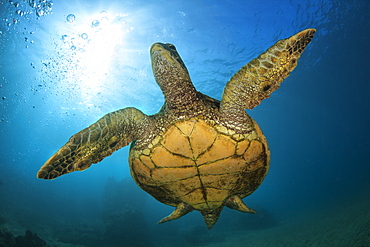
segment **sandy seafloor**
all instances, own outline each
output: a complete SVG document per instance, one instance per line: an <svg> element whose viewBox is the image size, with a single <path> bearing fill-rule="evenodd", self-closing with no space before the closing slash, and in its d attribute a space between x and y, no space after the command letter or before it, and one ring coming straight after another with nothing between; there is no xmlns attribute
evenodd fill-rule
<svg viewBox="0 0 370 247"><path fill-rule="evenodd" d="M223 243L208 245L203 246L221 247L225 246L229 247L236 246L250 246L269 247L274 246L283 247L287 246L292 247L298 246L325 247L325 246L332 247L338 246L339 247L351 246L366 247L370 246L370 200L368 195L364 195L351 201L344 202L336 207L322 208L317 212L313 207L312 211L307 212L303 212L295 217L290 218L275 227L259 231L239 232L230 237L227 242Z"/></svg>
<svg viewBox="0 0 370 247"><path fill-rule="evenodd" d="M183 238L178 242L170 236L166 236L166 241L162 243L151 242L149 246L173 246L186 247L194 246L209 247L238 247L240 246L263 247L345 247L349 246L356 247L366 247L370 246L370 199L368 195L364 195L354 196L352 200L336 202L333 206L316 209L307 210L294 214L272 227L258 230L235 230L231 232L222 233L210 231L206 239L189 240L185 243ZM58 236L46 229L40 229L38 235L48 242L48 246L65 247L85 247L89 245L70 244L57 241ZM13 224L5 224L1 227L12 229L13 233L22 234L25 229ZM142 244L132 245L98 245L93 246L147 246ZM197 229L204 233L204 229L199 227L192 230L194 235L198 235ZM220 239L215 241L211 240L213 238ZM69 235L65 231L63 234ZM171 244L166 244L166 242L171 242ZM190 238L195 236L188 235Z"/></svg>

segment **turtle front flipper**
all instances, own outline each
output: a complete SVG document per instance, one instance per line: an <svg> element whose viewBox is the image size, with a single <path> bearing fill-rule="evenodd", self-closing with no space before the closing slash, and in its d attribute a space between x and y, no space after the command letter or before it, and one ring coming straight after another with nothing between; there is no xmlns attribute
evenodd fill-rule
<svg viewBox="0 0 370 247"><path fill-rule="evenodd" d="M37 174L37 178L49 179L53 179L64 174L79 170L80 171L87 169L91 164L100 162L101 160L110 155L115 151L127 145L136 139L141 129L145 129L145 127L149 122L149 118L139 110L134 108L126 108L107 114L95 123L83 130L72 136L67 143L56 152L40 169Z"/></svg>
<svg viewBox="0 0 370 247"><path fill-rule="evenodd" d="M247 109L251 109L260 104L262 100L269 97L271 93L277 89L282 81L290 74L297 65L297 61L306 47L313 37L316 29L306 29L286 39L281 40L276 43L265 52L241 68L230 80L227 84L224 90L220 107L221 115L225 117L230 116L236 117Z"/></svg>

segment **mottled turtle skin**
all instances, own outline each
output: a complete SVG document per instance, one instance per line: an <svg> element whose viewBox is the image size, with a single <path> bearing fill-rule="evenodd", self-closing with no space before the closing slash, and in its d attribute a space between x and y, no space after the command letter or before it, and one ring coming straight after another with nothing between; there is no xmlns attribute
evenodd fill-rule
<svg viewBox="0 0 370 247"><path fill-rule="evenodd" d="M150 51L154 76L164 95L165 102L159 113L149 116L134 108L126 108L107 114L95 123L76 134L43 165L37 174L38 178L51 179L73 171L84 170L121 148L131 143L129 162L132 177L140 187L162 203L176 207L173 213L160 221L161 223L176 219L194 210L199 211L204 217L207 226L210 230L216 222L224 206L243 212L256 213L243 203L242 199L255 191L262 182L268 171L270 162L270 153L266 139L256 122L246 113L245 109L252 109L279 87L281 83L297 65L299 57L313 37L316 29L307 29L288 38L279 41L262 54L241 68L230 80L225 87L221 101L216 100L197 91L192 84L188 71L173 45L158 43L152 45Z"/></svg>

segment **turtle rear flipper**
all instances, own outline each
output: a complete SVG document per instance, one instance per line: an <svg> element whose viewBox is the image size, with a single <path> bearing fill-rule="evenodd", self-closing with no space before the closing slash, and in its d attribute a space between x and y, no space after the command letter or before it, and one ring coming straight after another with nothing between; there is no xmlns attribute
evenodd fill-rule
<svg viewBox="0 0 370 247"><path fill-rule="evenodd" d="M59 176L78 170L82 171L90 167L93 163L97 163L117 150L127 145L136 139L140 130L145 129L145 125L147 125L149 120L148 116L144 114L139 110L135 108L126 108L107 114L95 123L72 136L67 143L56 152L40 169L37 174L37 178L49 179L53 179Z"/></svg>
<svg viewBox="0 0 370 247"><path fill-rule="evenodd" d="M297 61L311 39L316 31L315 29L306 29L286 39L280 40L259 56L241 68L230 80L225 87L222 98L220 109L221 113L220 115L226 119L229 115L233 120L239 114L244 114L245 109L251 109L260 104L262 100L269 97L271 93L277 89L285 78L289 76L290 72L297 66Z"/></svg>

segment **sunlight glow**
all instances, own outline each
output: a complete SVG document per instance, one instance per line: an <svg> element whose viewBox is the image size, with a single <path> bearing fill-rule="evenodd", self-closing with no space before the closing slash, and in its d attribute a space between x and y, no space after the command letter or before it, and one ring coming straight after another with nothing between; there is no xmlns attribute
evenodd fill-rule
<svg viewBox="0 0 370 247"><path fill-rule="evenodd" d="M62 47L57 59L64 69L61 70L66 80L67 87L73 90L74 94L78 91L81 98L78 103L88 106L94 106L92 97L100 93L105 89L115 90L110 85L106 85L106 77L109 75L114 63L115 52L118 46L122 46L125 33L130 32L133 28L128 27L127 23L124 19L125 15L114 15L108 14L105 10L98 14L91 16L75 16L71 14L66 17L66 27L65 34L61 36Z"/></svg>
<svg viewBox="0 0 370 247"><path fill-rule="evenodd" d="M88 40L84 51L78 54L80 63L86 70L82 79L83 86L88 86L93 89L99 86L99 81L108 73L114 51L117 45L122 44L123 34L122 27L118 24L110 20L113 19L106 16L101 17L103 18L92 20L92 29L97 29L89 34L85 33L80 34L80 38L83 39Z"/></svg>

